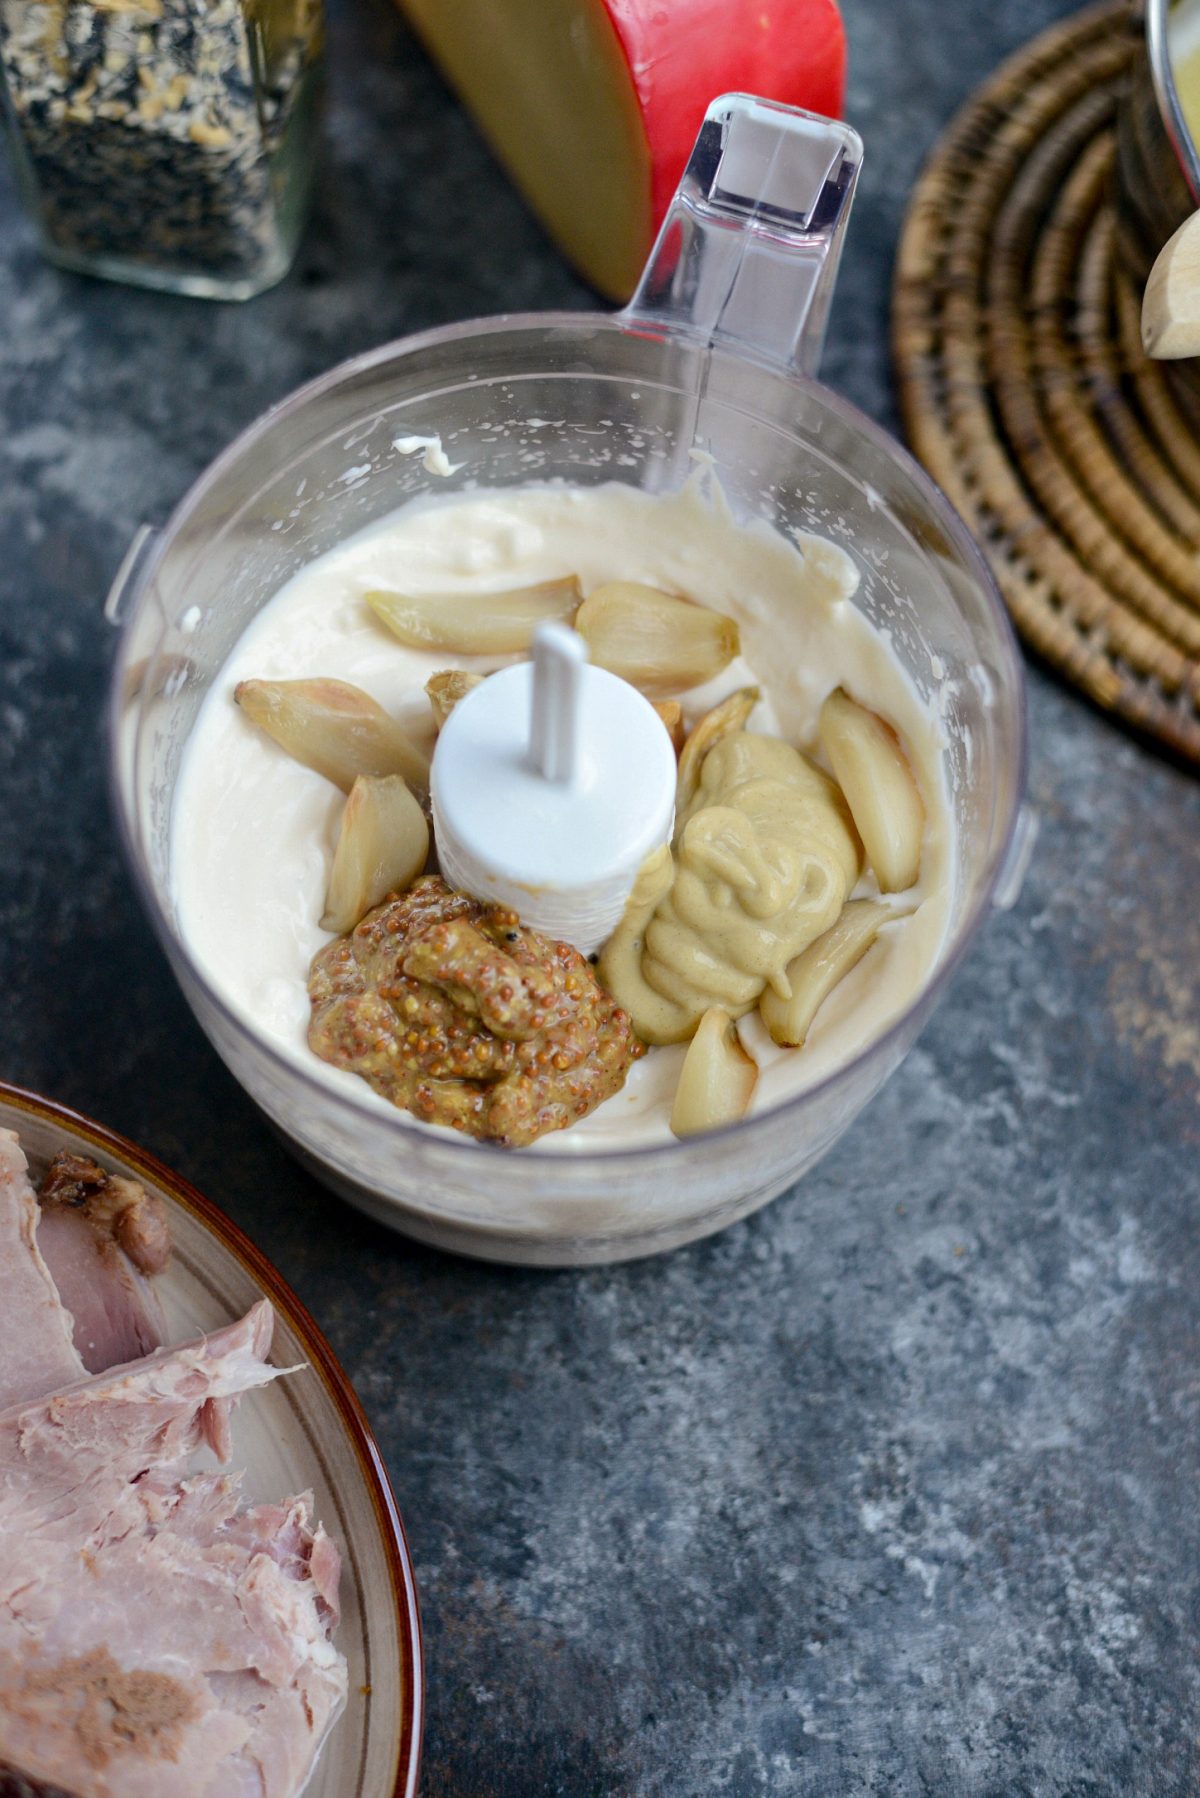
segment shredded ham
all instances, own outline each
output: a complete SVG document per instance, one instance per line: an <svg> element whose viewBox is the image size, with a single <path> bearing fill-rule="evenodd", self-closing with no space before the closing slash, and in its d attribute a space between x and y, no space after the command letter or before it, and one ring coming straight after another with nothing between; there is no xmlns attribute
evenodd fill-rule
<svg viewBox="0 0 1200 1798"><path fill-rule="evenodd" d="M240 1508L238 1474L195 1469L193 1459L202 1448L228 1458L230 1412L240 1396L279 1377L266 1361L274 1319L265 1300L228 1328L88 1377L71 1336L72 1321L38 1248L37 1206L16 1138L0 1132L0 1295L10 1323L0 1339L0 1798L295 1798L307 1782L324 1738L346 1701L347 1662L330 1640L338 1617L339 1552L312 1515L311 1494Z"/></svg>
<svg viewBox="0 0 1200 1798"><path fill-rule="evenodd" d="M73 1319L66 1309L38 1245L39 1206L29 1179L26 1159L14 1132L0 1129L0 1313L6 1324L0 1332L0 1406L20 1397L36 1397L81 1375L86 1370L73 1342Z"/></svg>

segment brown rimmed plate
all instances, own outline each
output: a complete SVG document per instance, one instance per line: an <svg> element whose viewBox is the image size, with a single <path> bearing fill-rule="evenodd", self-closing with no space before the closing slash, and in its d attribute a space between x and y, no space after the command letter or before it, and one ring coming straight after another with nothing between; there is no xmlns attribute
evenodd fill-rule
<svg viewBox="0 0 1200 1798"><path fill-rule="evenodd" d="M0 1081L0 1126L17 1131L36 1178L56 1151L66 1147L161 1194L171 1215L172 1263L157 1283L174 1341L181 1341L234 1320L265 1294L277 1313L271 1360L285 1366L303 1363L303 1369L245 1398L235 1414L233 1465L245 1469L245 1491L251 1499L276 1499L311 1488L317 1512L343 1554L342 1615L336 1640L349 1662L349 1702L324 1747L305 1798L411 1798L417 1789L423 1712L422 1646L416 1585L405 1535L381 1458L353 1389L316 1324L272 1265L238 1228L196 1190L134 1144L62 1106Z"/></svg>

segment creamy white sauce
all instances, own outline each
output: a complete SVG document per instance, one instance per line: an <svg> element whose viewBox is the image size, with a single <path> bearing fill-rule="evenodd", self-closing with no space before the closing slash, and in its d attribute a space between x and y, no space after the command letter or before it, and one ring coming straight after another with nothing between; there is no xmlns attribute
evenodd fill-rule
<svg viewBox="0 0 1200 1798"><path fill-rule="evenodd" d="M551 486L413 502L310 564L285 586L240 639L206 699L183 758L173 814L172 883L180 926L213 985L258 1034L370 1110L392 1110L360 1079L324 1064L306 1046L308 964L329 937L319 926L343 795L322 778L295 764L240 713L231 696L239 679L337 677L362 687L433 746L433 728L423 683L437 670L458 665L485 672L504 661L405 650L374 618L361 596L373 587L452 592L497 590L576 573L586 594L603 580L633 580L680 592L738 619L744 656L708 685L680 696L689 723L729 692L754 680L765 694L749 725L813 750L819 706L837 684L888 718L902 734L918 772L927 812L920 884L893 901L899 917L823 1006L802 1051L778 1050L753 1013L739 1027L761 1070L751 1110L766 1110L848 1061L902 1012L931 976L947 935L952 902L954 830L936 708L924 704L888 646L851 602L856 572L845 552L817 538L788 539L763 524L737 526L717 496L694 481L674 496L650 496L616 483L585 489ZM653 1049L631 1072L624 1089L581 1123L542 1139L536 1152L564 1153L669 1140L668 1118L684 1048ZM868 874L855 892L878 891Z"/></svg>
<svg viewBox="0 0 1200 1798"><path fill-rule="evenodd" d="M451 464L443 448L440 436L409 435L394 439L393 447L398 453L409 455L420 454L424 471L441 478L450 477L460 465Z"/></svg>

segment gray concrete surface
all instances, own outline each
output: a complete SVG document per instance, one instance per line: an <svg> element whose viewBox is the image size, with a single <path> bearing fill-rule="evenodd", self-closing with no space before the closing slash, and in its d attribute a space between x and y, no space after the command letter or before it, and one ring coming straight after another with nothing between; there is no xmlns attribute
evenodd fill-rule
<svg viewBox="0 0 1200 1798"><path fill-rule="evenodd" d="M751 1222L666 1260L578 1274L504 1272L423 1253L339 1207L292 1165L210 1050L175 991L118 859L106 808L99 716L112 643L99 608L134 524L159 518L211 455L254 413L342 355L421 326L499 309L592 303L541 236L384 0L344 0L334 16L331 126L315 221L293 278L244 309L175 301L63 276L41 264L3 166L0 170L0 1070L139 1139L223 1204L276 1260L331 1336L379 1432L410 1534L424 1605L430 1679L424 1789L429 1795L952 1794L1184 1794L1199 1791L1200 1129L1200 788L1040 672L1032 672L1032 796L1043 818L1040 850L1018 910L994 922L903 1070L814 1176ZM885 341L890 264L905 194L941 123L999 58L1064 9L1052 0L845 0L854 56L849 108L869 146L825 372L881 421L894 424Z"/></svg>

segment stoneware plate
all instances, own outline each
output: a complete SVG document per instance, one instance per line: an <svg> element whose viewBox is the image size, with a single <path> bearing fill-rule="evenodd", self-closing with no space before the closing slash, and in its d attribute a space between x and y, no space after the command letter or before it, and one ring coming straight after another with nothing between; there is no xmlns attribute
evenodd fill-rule
<svg viewBox="0 0 1200 1798"><path fill-rule="evenodd" d="M239 1318L264 1293L274 1305L276 1320L271 1359L279 1365L305 1364L302 1370L244 1398L235 1412L233 1466L245 1469L246 1496L265 1501L312 1489L317 1513L343 1552L342 1615L336 1641L349 1660L349 1701L325 1745L305 1798L410 1798L417 1788L423 1704L423 1669L417 1596L408 1548L383 1465L351 1386L318 1328L282 1278L234 1224L190 1186L133 1144L61 1106L0 1082L0 1126L17 1131L36 1180L53 1154L63 1148L83 1154L161 1194L170 1212L173 1261L157 1283L175 1343Z"/></svg>

